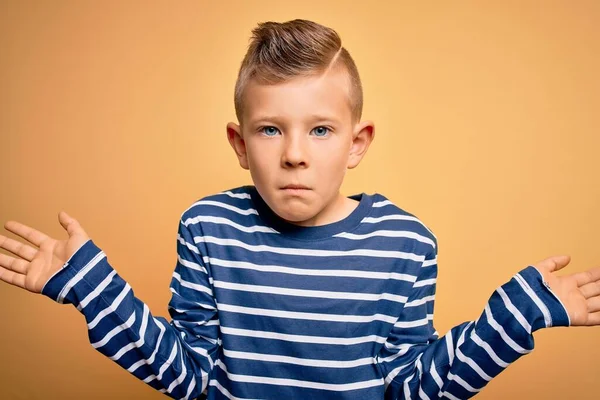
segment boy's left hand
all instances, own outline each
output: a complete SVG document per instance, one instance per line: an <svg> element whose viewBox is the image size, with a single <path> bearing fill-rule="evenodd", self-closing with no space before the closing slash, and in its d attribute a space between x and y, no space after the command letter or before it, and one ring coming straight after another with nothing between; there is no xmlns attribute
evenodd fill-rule
<svg viewBox="0 0 600 400"><path fill-rule="evenodd" d="M535 264L534 266L542 275L544 279L563 304L570 318L570 322L571 326L591 326L600 325L600 268L595 268L585 271L562 276L558 276L554 272L564 268L570 261L570 256L555 256L546 259Z"/></svg>

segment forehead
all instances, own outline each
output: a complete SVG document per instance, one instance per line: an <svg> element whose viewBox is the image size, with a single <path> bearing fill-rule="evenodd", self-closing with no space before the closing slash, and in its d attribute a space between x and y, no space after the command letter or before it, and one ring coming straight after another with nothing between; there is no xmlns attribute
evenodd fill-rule
<svg viewBox="0 0 600 400"><path fill-rule="evenodd" d="M313 116L327 117L342 122L351 119L349 74L342 70L332 70L324 74L305 77L297 77L281 83L268 85L259 83L254 80L249 82L244 92L244 121L251 123L267 117L274 117L292 119L303 119Z"/></svg>

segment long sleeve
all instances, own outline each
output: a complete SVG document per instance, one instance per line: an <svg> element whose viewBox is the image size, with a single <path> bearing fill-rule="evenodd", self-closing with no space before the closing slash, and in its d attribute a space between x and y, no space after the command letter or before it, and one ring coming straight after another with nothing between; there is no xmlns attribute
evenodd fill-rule
<svg viewBox="0 0 600 400"><path fill-rule="evenodd" d="M478 319L454 327L443 337L439 337L432 324L437 272L437 254L431 254L426 257L401 316L393 327L392 332L379 355L379 362L383 370L386 388L385 399L431 399L440 397L452 399L467 399L478 393L487 383L520 357L532 351L534 346L533 332L544 327L569 325L569 317L559 299L550 290L538 270L530 266L519 272L509 281L495 290Z"/></svg>
<svg viewBox="0 0 600 400"><path fill-rule="evenodd" d="M42 293L60 303L74 304L85 317L90 341L94 348L152 387L174 398L196 398L206 389L210 372L217 357L219 334L216 307L207 271L191 234L184 224L180 222L177 246L178 258L170 287L172 297L169 304L170 322L161 317L154 317L143 302L136 298L130 285L122 279L110 265L105 254L89 239L44 286Z"/></svg>

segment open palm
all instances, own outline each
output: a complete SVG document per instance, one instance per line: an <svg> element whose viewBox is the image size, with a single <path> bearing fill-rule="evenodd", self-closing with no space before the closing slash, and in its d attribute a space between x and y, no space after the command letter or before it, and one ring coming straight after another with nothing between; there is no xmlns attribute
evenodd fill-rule
<svg viewBox="0 0 600 400"><path fill-rule="evenodd" d="M539 262L535 266L541 273L551 289L561 301L566 309L572 326L591 326L600 325L600 268L595 268L584 271L562 276L555 275L555 272L565 267L570 261L570 256L554 256Z"/></svg>
<svg viewBox="0 0 600 400"><path fill-rule="evenodd" d="M0 280L35 293L40 293L45 284L89 238L77 221L69 216L64 212L60 212L58 216L60 223L70 236L65 240L58 240L50 237L37 230L15 221L9 221L5 223L4 228L28 241L36 247L0 235L0 247L19 257L14 257L0 253Z"/></svg>

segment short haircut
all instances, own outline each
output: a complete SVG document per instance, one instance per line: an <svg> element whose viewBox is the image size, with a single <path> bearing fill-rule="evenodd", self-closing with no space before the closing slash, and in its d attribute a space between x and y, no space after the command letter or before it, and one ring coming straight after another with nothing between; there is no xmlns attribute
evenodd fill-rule
<svg viewBox="0 0 600 400"><path fill-rule="evenodd" d="M249 81L254 80L260 84L275 84L282 83L296 77L302 77L319 75L330 69L344 67L349 77L349 101L353 122L359 121L362 113L363 99L362 86L357 68L348 51L342 46L340 36L332 29L312 21L296 19L284 23L270 22L261 22L252 32L252 37L249 47L241 65L235 87L234 102L236 115L241 125L244 105L243 100L244 91Z"/></svg>

